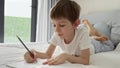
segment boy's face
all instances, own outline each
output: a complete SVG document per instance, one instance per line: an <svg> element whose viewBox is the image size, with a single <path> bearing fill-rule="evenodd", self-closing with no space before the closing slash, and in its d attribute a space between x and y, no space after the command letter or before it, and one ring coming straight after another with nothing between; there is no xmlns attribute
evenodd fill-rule
<svg viewBox="0 0 120 68"><path fill-rule="evenodd" d="M52 19L54 30L60 38L64 38L63 39L71 37L71 34L74 34L75 26L71 24L72 23L68 20L64 18L59 18L61 19Z"/></svg>

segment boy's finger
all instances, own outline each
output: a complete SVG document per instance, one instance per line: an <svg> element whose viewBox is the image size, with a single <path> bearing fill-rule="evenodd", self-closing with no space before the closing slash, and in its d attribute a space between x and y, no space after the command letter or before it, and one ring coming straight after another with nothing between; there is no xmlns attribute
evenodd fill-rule
<svg viewBox="0 0 120 68"><path fill-rule="evenodd" d="M34 62L37 62L37 60L38 59L34 58Z"/></svg>
<svg viewBox="0 0 120 68"><path fill-rule="evenodd" d="M49 61L48 65L55 65L57 62L57 60L54 60L50 62Z"/></svg>
<svg viewBox="0 0 120 68"><path fill-rule="evenodd" d="M43 64L47 64L53 60L54 59L48 59L47 61L43 62Z"/></svg>

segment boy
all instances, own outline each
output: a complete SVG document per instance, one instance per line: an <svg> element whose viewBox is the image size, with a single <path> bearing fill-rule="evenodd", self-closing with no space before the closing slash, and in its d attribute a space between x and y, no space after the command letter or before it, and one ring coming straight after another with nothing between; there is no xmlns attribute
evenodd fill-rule
<svg viewBox="0 0 120 68"><path fill-rule="evenodd" d="M31 58L28 52L25 53L24 57L27 63L28 62L30 63L36 61L36 58L49 59L47 61L43 62L43 64L54 65L56 65L64 63L66 61L68 61L72 63L76 63L88 65L89 63L90 55L94 53L93 45L91 44L88 30L84 27L82 26L78 26L80 23L79 14L80 16L80 7L76 2L69 0L59 0L51 10L50 16L51 18L54 29L54 33L51 39L51 41L50 45L45 53L38 52L36 51L32 51L35 57L35 58ZM60 46L61 48L61 49L65 52L52 59L49 58L51 58L54 51L56 47L56 46Z"/></svg>

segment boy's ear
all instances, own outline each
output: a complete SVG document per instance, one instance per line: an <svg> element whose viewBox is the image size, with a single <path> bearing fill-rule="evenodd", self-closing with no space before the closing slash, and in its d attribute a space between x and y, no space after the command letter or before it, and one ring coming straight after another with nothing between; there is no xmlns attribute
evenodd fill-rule
<svg viewBox="0 0 120 68"><path fill-rule="evenodd" d="M80 19L77 19L73 25L75 29L76 28L77 28L80 23Z"/></svg>

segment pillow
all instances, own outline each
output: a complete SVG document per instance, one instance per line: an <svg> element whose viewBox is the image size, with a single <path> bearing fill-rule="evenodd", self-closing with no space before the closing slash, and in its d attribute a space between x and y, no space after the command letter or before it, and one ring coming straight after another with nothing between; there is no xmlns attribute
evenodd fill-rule
<svg viewBox="0 0 120 68"><path fill-rule="evenodd" d="M91 13L81 16L80 17L84 19L88 19L92 24L102 23L106 23L108 26L110 30L110 34L109 35L111 36L109 36L111 40L115 46L115 48L120 41L120 9L116 10L108 11L103 12L105 11L101 12L97 12ZM100 28L100 29L104 29L102 28L104 27ZM107 34L106 31L105 33Z"/></svg>
<svg viewBox="0 0 120 68"><path fill-rule="evenodd" d="M120 41L120 11L119 13L112 15L111 20L111 28L112 26L111 31L111 39L115 46L117 46L117 45Z"/></svg>
<svg viewBox="0 0 120 68"><path fill-rule="evenodd" d="M98 23L94 24L95 29L102 34L108 37L109 39L110 37L110 29L107 25L106 23Z"/></svg>
<svg viewBox="0 0 120 68"><path fill-rule="evenodd" d="M120 34L115 33L114 34L112 30L111 33L111 40L115 46L115 49L120 41ZM118 31L120 29L119 27ZM114 32L116 32L115 30Z"/></svg>
<svg viewBox="0 0 120 68"><path fill-rule="evenodd" d="M115 50L116 51L120 51L120 41Z"/></svg>

